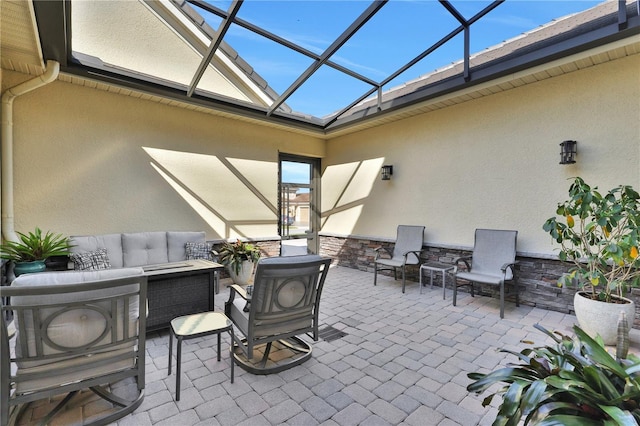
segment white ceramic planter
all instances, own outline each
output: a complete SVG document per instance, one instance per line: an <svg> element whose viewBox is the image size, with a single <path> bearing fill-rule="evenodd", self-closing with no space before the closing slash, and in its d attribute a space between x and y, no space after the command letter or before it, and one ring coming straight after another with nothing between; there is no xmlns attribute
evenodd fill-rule
<svg viewBox="0 0 640 426"><path fill-rule="evenodd" d="M235 284L245 285L249 283L253 272L254 263L250 261L243 261L241 267L240 271L237 275L232 268L228 268L231 278Z"/></svg>
<svg viewBox="0 0 640 426"><path fill-rule="evenodd" d="M616 345L617 337L617 325L620 311L624 311L630 328L632 327L635 316L635 304L631 299L622 298L629 303L622 304L601 302L581 295L582 292L577 292L574 297L574 308L579 325L589 336L594 337L599 334L606 345Z"/></svg>

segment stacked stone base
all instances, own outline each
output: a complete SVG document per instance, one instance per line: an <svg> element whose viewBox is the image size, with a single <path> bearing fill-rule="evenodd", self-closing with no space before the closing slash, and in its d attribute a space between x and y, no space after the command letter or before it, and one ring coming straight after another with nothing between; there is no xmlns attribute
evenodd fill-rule
<svg viewBox="0 0 640 426"><path fill-rule="evenodd" d="M577 288L558 287L557 283L559 278L570 269L572 265L557 260L518 255L517 259L518 263L515 268L515 275L519 288L520 304L565 313L574 314L573 298ZM370 272L374 272L375 249L382 246L392 251L394 242L360 237L347 237L322 235L320 239L320 255L332 257L337 265ZM425 245L423 249L423 259L427 261L447 263L453 263L454 259L471 254L471 250L438 247ZM627 296L636 302L636 313L633 327L640 329L640 289L633 289L631 293ZM475 285L476 293L492 297L499 298L498 288L494 286L483 286ZM418 281L417 268L409 268L407 279ZM515 293L506 293L506 300L515 302ZM441 274L434 274L434 278L440 286ZM460 291L468 291L468 286L460 287Z"/></svg>

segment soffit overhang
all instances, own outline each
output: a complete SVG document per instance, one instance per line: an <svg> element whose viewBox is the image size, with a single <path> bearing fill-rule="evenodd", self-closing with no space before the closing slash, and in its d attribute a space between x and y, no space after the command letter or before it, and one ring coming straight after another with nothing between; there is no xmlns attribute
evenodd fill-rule
<svg viewBox="0 0 640 426"><path fill-rule="evenodd" d="M2 69L14 71L29 75L39 75L43 73L43 60L32 3L24 0L1 0L0 5L0 64Z"/></svg>

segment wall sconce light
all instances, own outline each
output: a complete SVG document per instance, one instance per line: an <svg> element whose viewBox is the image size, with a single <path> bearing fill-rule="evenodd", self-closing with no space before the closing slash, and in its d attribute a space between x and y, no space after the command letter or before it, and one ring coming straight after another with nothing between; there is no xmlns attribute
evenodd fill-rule
<svg viewBox="0 0 640 426"><path fill-rule="evenodd" d="M391 165L383 165L381 171L382 180L390 180L393 173L393 166Z"/></svg>
<svg viewBox="0 0 640 426"><path fill-rule="evenodd" d="M561 159L559 164L571 164L576 163L575 157L577 153L577 142L574 140L567 140L560 143L561 151L560 156L561 154Z"/></svg>

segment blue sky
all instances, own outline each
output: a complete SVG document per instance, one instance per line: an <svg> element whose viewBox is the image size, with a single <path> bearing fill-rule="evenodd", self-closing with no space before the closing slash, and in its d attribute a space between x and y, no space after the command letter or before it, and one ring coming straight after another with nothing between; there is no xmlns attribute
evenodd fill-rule
<svg viewBox="0 0 640 426"><path fill-rule="evenodd" d="M283 182L292 183L302 183L307 184L311 183L310 174L310 167L308 164L289 161L283 161L282 164Z"/></svg>
<svg viewBox="0 0 640 426"><path fill-rule="evenodd" d="M381 82L460 24L435 0L391 0L354 36L330 59L376 82ZM301 0L278 1L259 0L245 0L237 16L291 41L317 54L322 53L372 2L361 0L340 1L336 0L313 1ZM471 52L475 53L531 30L556 18L585 10L602 2L577 0L508 0L471 27ZM310 58L285 48L237 26L232 26L225 39L278 93L283 93L312 62ZM368 90L371 86L324 65L313 76L285 102L296 111L322 117L351 103ZM460 34L384 87L385 90L450 64L463 56L463 40ZM450 0L455 7L467 20L489 4L489 0ZM220 19L202 12L208 22L216 29ZM230 1L210 1L214 5L225 10L229 8Z"/></svg>

